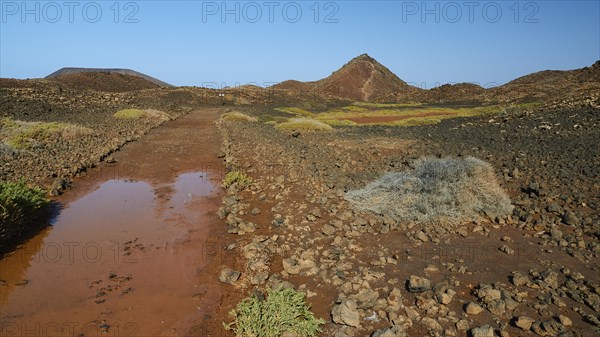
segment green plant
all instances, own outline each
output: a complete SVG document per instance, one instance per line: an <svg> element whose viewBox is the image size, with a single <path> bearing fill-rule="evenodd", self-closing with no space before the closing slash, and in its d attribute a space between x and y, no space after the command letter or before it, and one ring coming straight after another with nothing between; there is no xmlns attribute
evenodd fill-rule
<svg viewBox="0 0 600 337"><path fill-rule="evenodd" d="M9 118L4 118L0 119L0 129L4 128L6 129L10 129L18 127L18 124L13 120Z"/></svg>
<svg viewBox="0 0 600 337"><path fill-rule="evenodd" d="M252 178L248 177L244 172L238 170L234 170L227 173L223 182L222 186L226 189L235 184L242 189L246 187L251 185L253 182Z"/></svg>
<svg viewBox="0 0 600 337"><path fill-rule="evenodd" d="M144 111L140 109L124 109L116 112L113 116L120 119L138 119L143 117L146 115Z"/></svg>
<svg viewBox="0 0 600 337"><path fill-rule="evenodd" d="M37 187L29 187L22 179L20 182L0 182L0 241L5 239L22 230L27 225L35 221L48 206L50 202L46 197L46 193L41 189Z"/></svg>
<svg viewBox="0 0 600 337"><path fill-rule="evenodd" d="M247 298L243 299L230 313L234 320L232 323L224 324L227 330L233 330L236 337L278 337L286 335L291 335L301 337L309 337L316 336L320 330L320 326L326 322L322 319L317 319L311 311L309 306L305 302L305 297L304 293L289 289L282 288L277 290L268 290L265 299L263 294L255 292Z"/></svg>
<svg viewBox="0 0 600 337"><path fill-rule="evenodd" d="M152 109L124 109L120 110L113 114L114 117L120 119L139 119L146 118L157 119L162 121L166 121L172 118L166 113L158 110Z"/></svg>
<svg viewBox="0 0 600 337"><path fill-rule="evenodd" d="M309 118L290 118L287 122L281 123L275 126L278 130L285 131L325 131L332 130L331 126L327 124L317 120Z"/></svg>

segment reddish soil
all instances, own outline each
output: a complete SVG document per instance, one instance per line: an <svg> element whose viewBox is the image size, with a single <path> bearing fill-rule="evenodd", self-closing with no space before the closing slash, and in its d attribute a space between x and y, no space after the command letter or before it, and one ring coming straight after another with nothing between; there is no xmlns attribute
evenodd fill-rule
<svg viewBox="0 0 600 337"><path fill-rule="evenodd" d="M158 88L158 85L140 77L115 73L101 72L83 72L77 73L65 74L50 78L50 80L60 83L71 89L83 90L88 89L106 92L122 92L146 89Z"/></svg>
<svg viewBox="0 0 600 337"><path fill-rule="evenodd" d="M204 109L195 111L150 132L140 140L125 147L114 155L116 163L98 165L85 176L74 180L74 188L55 200L65 206L57 216L52 226L30 240L0 261L0 290L2 310L0 316L2 336L20 336L30 332L40 336L57 327L63 329L61 336L97 335L124 336L182 336L194 325L212 317L218 310L225 289L216 276L226 258L221 249L226 230L215 214L222 197L219 185L222 178L222 168L217 157L219 137L212 123L216 118L218 109Z"/></svg>
<svg viewBox="0 0 600 337"><path fill-rule="evenodd" d="M429 113L425 113L408 115L404 116L380 116L358 117L353 117L349 118L343 117L337 118L340 120L348 120L360 124L388 123L411 118L423 117L438 116L445 116L450 114L448 113L431 112Z"/></svg>

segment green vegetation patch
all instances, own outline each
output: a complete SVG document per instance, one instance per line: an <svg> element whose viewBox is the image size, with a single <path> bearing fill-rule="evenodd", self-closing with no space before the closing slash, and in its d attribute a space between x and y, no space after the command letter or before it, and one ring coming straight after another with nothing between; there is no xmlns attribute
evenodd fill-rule
<svg viewBox="0 0 600 337"><path fill-rule="evenodd" d="M228 121L245 122L258 122L257 118L248 115L237 111L233 111L231 112L226 113L220 117L224 120Z"/></svg>
<svg viewBox="0 0 600 337"><path fill-rule="evenodd" d="M12 237L17 235L29 225L33 223L46 209L49 206L50 202L46 197L45 191L37 187L30 187L23 181L18 182L0 182L0 243Z"/></svg>
<svg viewBox="0 0 600 337"><path fill-rule="evenodd" d="M92 134L94 131L88 128L73 124L53 122L48 123L36 122L27 122L17 121L7 118L0 120L0 139L9 146L14 149L30 149L38 145L46 143L55 139L72 140L87 135Z"/></svg>
<svg viewBox="0 0 600 337"><path fill-rule="evenodd" d="M321 121L316 120L311 118L291 118L286 122L278 124L275 126L278 130L283 131L291 132L292 131L327 131L332 130L331 126Z"/></svg>
<svg viewBox="0 0 600 337"><path fill-rule="evenodd" d="M120 119L138 119L142 118L146 116L146 114L143 110L139 109L122 109L124 110L117 111L113 116Z"/></svg>
<svg viewBox="0 0 600 337"><path fill-rule="evenodd" d="M266 297L261 293L255 292L251 295L240 302L235 309L230 312L230 316L235 320L229 324L225 324L225 328L234 332L236 337L248 337L252 336L269 337L291 336L304 337L315 337L320 330L320 325L325 324L324 320L315 318L314 314L310 311L310 307L305 302L305 294L291 289L284 289L272 290L268 289Z"/></svg>
<svg viewBox="0 0 600 337"><path fill-rule="evenodd" d="M113 114L114 118L129 120L135 120L144 118L155 119L163 121L171 120L171 116L164 112L158 110L152 109L124 109L120 110Z"/></svg>
<svg viewBox="0 0 600 337"><path fill-rule="evenodd" d="M301 117L312 117L316 115L314 113L299 107L283 107L281 108L276 108L275 110L286 113Z"/></svg>
<svg viewBox="0 0 600 337"><path fill-rule="evenodd" d="M227 173L223 182L222 186L226 189L235 184L241 189L249 186L253 183L253 179L249 177L243 172L239 170L234 170Z"/></svg>

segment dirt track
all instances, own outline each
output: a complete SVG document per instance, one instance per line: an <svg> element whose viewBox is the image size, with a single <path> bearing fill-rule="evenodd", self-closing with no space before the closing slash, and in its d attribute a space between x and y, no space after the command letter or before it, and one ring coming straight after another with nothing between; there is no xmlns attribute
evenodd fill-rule
<svg viewBox="0 0 600 337"><path fill-rule="evenodd" d="M20 336L33 330L43 335L43 329L55 324L73 326L73 337L84 332L86 336L107 333L112 336L180 336L193 326L200 324L215 312L223 294L223 287L216 277L225 258L222 254L221 243L225 230L215 214L221 200L222 165L217 157L219 137L213 122L217 118L218 109L202 109L193 111L150 132L137 142L131 143L113 155L116 163L103 163L74 180L74 188L56 200L65 206L49 228L36 236L0 262L1 296L0 330L3 336ZM89 250L81 251L85 245L100 249L99 257L91 259ZM50 255L56 247L62 248L59 255ZM65 250L68 245L75 248L71 251Z"/></svg>

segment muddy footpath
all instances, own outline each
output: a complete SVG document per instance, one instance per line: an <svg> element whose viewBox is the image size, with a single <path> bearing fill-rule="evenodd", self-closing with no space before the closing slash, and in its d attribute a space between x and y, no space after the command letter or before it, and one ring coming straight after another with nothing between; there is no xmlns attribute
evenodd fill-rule
<svg viewBox="0 0 600 337"><path fill-rule="evenodd" d="M221 242L226 232L216 214L222 198L221 181L225 172L218 155L220 138L213 123L218 117L218 109L205 108L193 111L150 131L139 140L128 144L113 154L110 163L103 162L74 178L72 188L66 193L53 199L61 206L51 221L51 225L0 260L0 331L2 336L181 336L211 318L219 305L225 289L216 277L225 258ZM209 332L196 328L204 336Z"/></svg>

